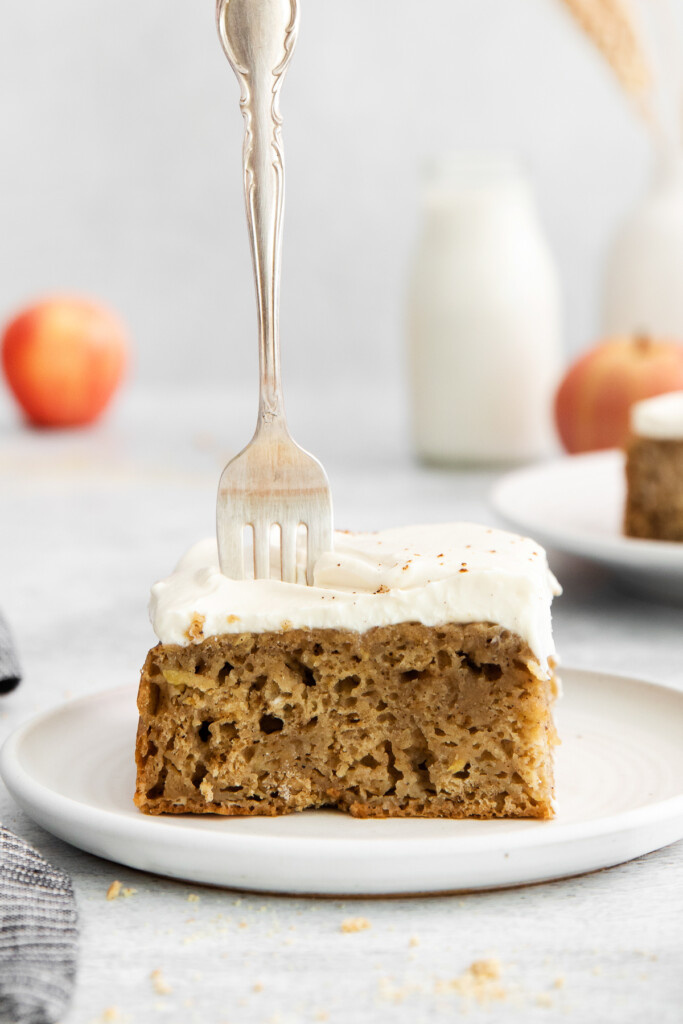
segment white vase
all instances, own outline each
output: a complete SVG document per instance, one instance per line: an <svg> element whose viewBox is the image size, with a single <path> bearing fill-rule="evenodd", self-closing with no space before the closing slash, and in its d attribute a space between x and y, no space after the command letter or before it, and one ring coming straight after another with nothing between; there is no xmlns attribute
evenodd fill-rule
<svg viewBox="0 0 683 1024"><path fill-rule="evenodd" d="M649 188L617 233L608 256L603 285L602 326L605 334L646 334L683 340L683 154L675 151L659 155Z"/></svg>
<svg viewBox="0 0 683 1024"><path fill-rule="evenodd" d="M425 183L422 222L409 291L409 339L414 435L417 454L426 461L442 463L501 463L530 460L546 455L553 448L552 399L562 366L560 290L556 270L539 221L532 192L523 174L512 162L477 158L460 158L436 164Z"/></svg>

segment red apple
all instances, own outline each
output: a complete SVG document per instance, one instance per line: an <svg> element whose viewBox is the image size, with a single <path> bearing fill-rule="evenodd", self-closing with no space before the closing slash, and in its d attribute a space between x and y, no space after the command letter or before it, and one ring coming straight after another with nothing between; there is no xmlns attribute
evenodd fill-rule
<svg viewBox="0 0 683 1024"><path fill-rule="evenodd" d="M17 400L32 423L42 426L65 427L91 423L102 413L120 382L126 365L128 348L127 334L122 324L112 313L95 302L79 298L55 297L40 302L19 313L6 327L2 340L2 361L7 380Z"/></svg>
<svg viewBox="0 0 683 1024"><path fill-rule="evenodd" d="M570 367L557 392L555 402L555 418L560 437L565 448L572 453L623 446L628 438L630 408L636 402L662 393L683 389L683 345L677 342L640 336L608 339L582 356Z"/></svg>

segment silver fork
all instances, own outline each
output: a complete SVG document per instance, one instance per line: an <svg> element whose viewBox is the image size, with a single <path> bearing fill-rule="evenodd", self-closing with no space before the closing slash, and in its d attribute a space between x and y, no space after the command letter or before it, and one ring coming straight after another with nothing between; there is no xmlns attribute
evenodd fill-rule
<svg viewBox="0 0 683 1024"><path fill-rule="evenodd" d="M328 480L320 463L293 441L287 429L281 388L279 338L279 303L282 224L284 204L284 166L279 103L280 89L296 42L299 19L298 0L217 0L217 22L220 41L241 86L241 108L246 122L243 157L245 199L258 303L260 388L257 428L249 445L226 465L220 480L217 503L217 535L220 564L223 574L237 579L245 576L244 538L245 526L253 529L254 578L269 578L271 533L274 526L280 527L280 570L282 581L297 582L297 539L300 525L307 529L306 581L312 583L314 563L322 552L332 547L332 506Z"/></svg>

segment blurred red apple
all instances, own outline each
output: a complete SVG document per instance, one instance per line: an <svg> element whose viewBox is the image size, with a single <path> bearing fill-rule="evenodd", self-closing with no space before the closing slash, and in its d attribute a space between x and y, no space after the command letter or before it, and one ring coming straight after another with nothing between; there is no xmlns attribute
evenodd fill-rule
<svg viewBox="0 0 683 1024"><path fill-rule="evenodd" d="M683 389L683 345L672 341L639 336L608 339L582 356L570 367L557 392L555 402L555 417L558 431L564 447L571 453L624 446L629 434L629 415L632 404L643 399L674 390Z"/></svg>
<svg viewBox="0 0 683 1024"><path fill-rule="evenodd" d="M127 334L121 322L109 311L97 303L80 298L56 297L45 300L22 311L6 327L2 340L2 364L10 387L29 420L39 426L66 427L91 423L101 414L121 381L126 363L128 347Z"/></svg>

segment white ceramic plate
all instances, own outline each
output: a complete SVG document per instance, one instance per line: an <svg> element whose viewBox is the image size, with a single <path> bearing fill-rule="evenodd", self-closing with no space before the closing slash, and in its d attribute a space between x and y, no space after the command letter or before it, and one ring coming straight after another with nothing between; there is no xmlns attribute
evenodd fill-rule
<svg viewBox="0 0 683 1024"><path fill-rule="evenodd" d="M337 812L310 812L277 818L146 817L131 803L134 785L133 750L136 726L135 689L128 687L73 701L28 723L12 735L0 754L0 771L12 795L33 819L53 834L90 853L140 869L200 883L262 891L338 895L373 895L482 889L539 882L615 865L683 838L683 692L627 678L577 670L563 671L565 691L557 716L562 743L557 756L558 815L554 821L357 820Z"/></svg>
<svg viewBox="0 0 683 1024"><path fill-rule="evenodd" d="M533 537L546 546L601 563L619 576L629 587L649 596L683 602L683 543L643 540L625 537L622 532L625 486L623 454L616 450L572 456L513 472L504 477L493 490L492 499L497 512L515 528Z"/></svg>

